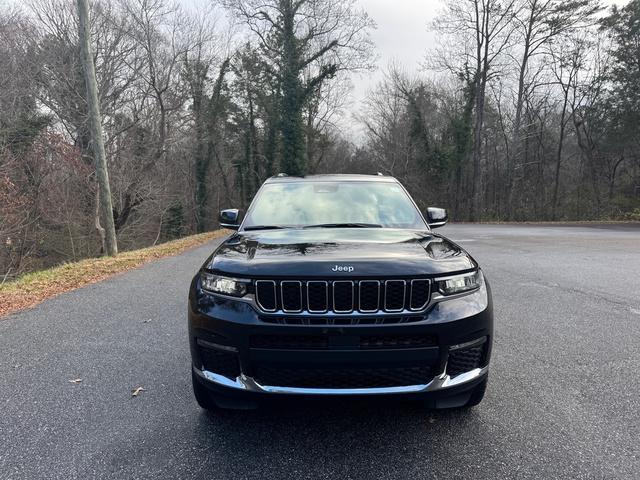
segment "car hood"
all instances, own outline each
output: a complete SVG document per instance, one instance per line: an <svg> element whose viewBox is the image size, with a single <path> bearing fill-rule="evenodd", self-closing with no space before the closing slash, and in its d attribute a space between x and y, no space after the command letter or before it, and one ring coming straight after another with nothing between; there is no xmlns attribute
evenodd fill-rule
<svg viewBox="0 0 640 480"><path fill-rule="evenodd" d="M270 230L235 233L220 245L204 265L207 270L248 278L301 277L375 277L439 275L466 271L477 267L476 262L459 246L442 236L429 232L388 229L340 229L329 228L325 229L302 229ZM347 268L340 271L336 266Z"/></svg>

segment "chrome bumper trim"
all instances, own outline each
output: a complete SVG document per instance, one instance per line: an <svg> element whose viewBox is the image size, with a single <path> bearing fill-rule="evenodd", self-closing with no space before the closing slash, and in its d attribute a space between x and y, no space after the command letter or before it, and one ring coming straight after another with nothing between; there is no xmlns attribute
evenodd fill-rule
<svg viewBox="0 0 640 480"><path fill-rule="evenodd" d="M305 395L378 395L393 394L434 392L461 385L474 380L488 373L488 366L463 373L452 378L444 372L426 384L405 386L372 388L339 389L331 388L307 388L261 385L252 378L243 374L234 380L212 372L195 369L196 373L210 382L226 387L249 392L280 394Z"/></svg>

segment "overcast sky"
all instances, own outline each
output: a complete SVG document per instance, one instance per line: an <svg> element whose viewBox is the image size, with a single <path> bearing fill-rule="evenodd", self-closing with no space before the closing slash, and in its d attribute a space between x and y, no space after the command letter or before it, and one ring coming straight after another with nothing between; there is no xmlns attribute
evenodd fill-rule
<svg viewBox="0 0 640 480"><path fill-rule="evenodd" d="M419 72L427 51L435 43L435 35L430 30L430 24L434 18L443 8L442 0L359 0L360 5L373 19L377 23L377 28L372 35L378 55L377 70L363 75L353 75L352 80L354 86L351 107L352 113L357 113L361 106L361 101L365 98L368 91L373 88L383 77L385 68L392 62L397 62L409 73L415 73ZM352 134L359 136L359 128L347 112L345 120L346 128L355 129ZM624 5L628 0L601 0L603 5L609 6L613 4Z"/></svg>
<svg viewBox="0 0 640 480"><path fill-rule="evenodd" d="M372 73L353 76L354 89L353 93L354 107L364 98L368 90L374 87L383 76L383 71L390 62L397 62L409 72L417 72L428 48L433 44L434 36L429 30L429 24L442 7L441 0L359 0L359 2L377 24L377 28L372 35L378 55L378 70Z"/></svg>

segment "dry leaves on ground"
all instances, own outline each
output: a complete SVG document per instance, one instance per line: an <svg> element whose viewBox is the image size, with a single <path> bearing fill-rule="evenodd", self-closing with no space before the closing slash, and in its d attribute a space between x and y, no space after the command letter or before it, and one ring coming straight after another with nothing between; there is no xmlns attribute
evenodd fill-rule
<svg viewBox="0 0 640 480"><path fill-rule="evenodd" d="M27 274L17 280L0 285L0 317L19 310L32 307L51 297L89 284L98 282L119 273L130 270L156 259L179 254L189 249L203 244L214 239L229 234L227 230L216 231L195 235L147 248L120 253L117 257L105 257L83 260L78 262L66 264L46 270Z"/></svg>

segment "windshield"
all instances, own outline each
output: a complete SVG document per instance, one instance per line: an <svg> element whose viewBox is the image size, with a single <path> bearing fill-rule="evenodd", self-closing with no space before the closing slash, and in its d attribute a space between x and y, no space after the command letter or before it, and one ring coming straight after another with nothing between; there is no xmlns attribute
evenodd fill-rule
<svg viewBox="0 0 640 480"><path fill-rule="evenodd" d="M424 221L408 195L399 184L388 182L316 182L303 181L268 184L263 186L250 207L243 225L244 229L292 227L334 227L357 228L376 227L422 229L426 228Z"/></svg>

